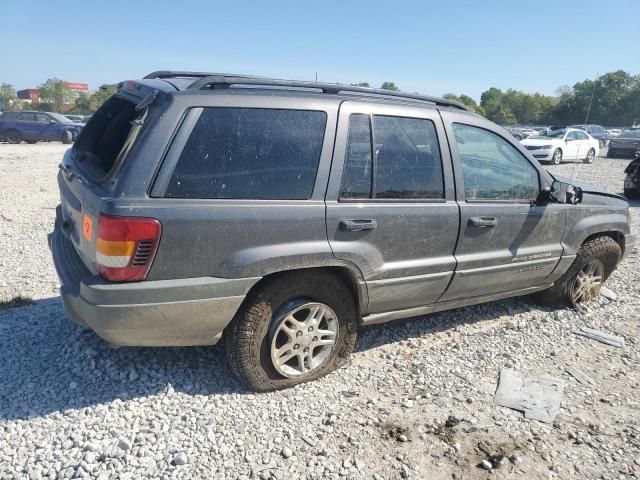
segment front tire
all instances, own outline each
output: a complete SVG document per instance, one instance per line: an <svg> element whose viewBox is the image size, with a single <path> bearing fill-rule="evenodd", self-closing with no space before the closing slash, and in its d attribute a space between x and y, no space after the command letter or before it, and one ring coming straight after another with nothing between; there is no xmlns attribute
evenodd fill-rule
<svg viewBox="0 0 640 480"><path fill-rule="evenodd" d="M587 164L591 164L594 162L595 158L595 151L592 147L588 152L587 155L583 161Z"/></svg>
<svg viewBox="0 0 640 480"><path fill-rule="evenodd" d="M562 161L562 150L558 148L554 152L551 161L551 163L555 165L559 165Z"/></svg>
<svg viewBox="0 0 640 480"><path fill-rule="evenodd" d="M8 143L13 144L17 144L21 143L22 139L20 132L14 129L11 129L6 132L5 136Z"/></svg>
<svg viewBox="0 0 640 480"><path fill-rule="evenodd" d="M228 361L233 372L244 384L257 391L268 391L286 388L321 377L345 364L355 345L357 325L357 310L354 297L350 288L336 276L326 272L300 272L279 276L259 286L249 294L225 333L225 341Z"/></svg>
<svg viewBox="0 0 640 480"><path fill-rule="evenodd" d="M578 252L576 258L568 270L554 284L551 288L537 294L538 299L542 304L557 306L574 306L580 303L589 301L599 295L600 288L614 270L622 254L620 245L612 238L608 236L601 236L584 243Z"/></svg>

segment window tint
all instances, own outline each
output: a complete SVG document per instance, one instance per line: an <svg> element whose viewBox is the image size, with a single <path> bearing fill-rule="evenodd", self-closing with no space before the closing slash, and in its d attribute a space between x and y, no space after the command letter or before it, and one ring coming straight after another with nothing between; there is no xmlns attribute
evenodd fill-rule
<svg viewBox="0 0 640 480"><path fill-rule="evenodd" d="M348 137L340 196L342 198L371 198L372 159L370 117L367 115L355 114L350 116Z"/></svg>
<svg viewBox="0 0 640 480"><path fill-rule="evenodd" d="M539 192L539 181L537 171L529 162L515 147L499 136L486 130L462 124L454 124L453 128L462 166L466 200L520 200L527 201L535 199Z"/></svg>
<svg viewBox="0 0 640 480"><path fill-rule="evenodd" d="M441 158L434 125L430 120L385 116L374 116L373 124L376 155L374 193L374 198L444 198L444 191Z"/></svg>
<svg viewBox="0 0 640 480"><path fill-rule="evenodd" d="M18 118L18 120L23 121L35 122L36 120L36 114L34 113L22 113Z"/></svg>
<svg viewBox="0 0 640 480"><path fill-rule="evenodd" d="M578 132L576 131L570 131L566 136L566 140L575 140L579 139Z"/></svg>
<svg viewBox="0 0 640 480"><path fill-rule="evenodd" d="M37 114L37 122L44 123L49 123L50 119L51 118L46 115L42 114Z"/></svg>
<svg viewBox="0 0 640 480"><path fill-rule="evenodd" d="M319 111L286 110L242 108L204 108L178 160L166 192L167 197L190 198L288 199L309 199L312 193L323 142L327 114Z"/></svg>
<svg viewBox="0 0 640 480"><path fill-rule="evenodd" d="M371 130L368 115L355 114L350 117L348 139L340 198L424 198L435 199L444 198L444 190L441 158L434 125L430 120L385 116L373 116L373 128L375 143L373 153ZM372 172L374 176L373 184L371 180ZM375 167L373 160L375 156Z"/></svg>
<svg viewBox="0 0 640 480"><path fill-rule="evenodd" d="M586 133L582 132L575 132L577 139L582 140L587 140L589 137Z"/></svg>

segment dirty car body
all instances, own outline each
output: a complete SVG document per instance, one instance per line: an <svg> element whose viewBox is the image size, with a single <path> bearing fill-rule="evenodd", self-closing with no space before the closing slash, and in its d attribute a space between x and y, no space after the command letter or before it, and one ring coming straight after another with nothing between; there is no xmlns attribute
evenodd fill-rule
<svg viewBox="0 0 640 480"><path fill-rule="evenodd" d="M329 312L320 321L329 346L331 337L341 342L346 331L336 318L351 311L358 324L371 324L546 290L569 269L583 243L594 236L609 235L625 253L633 246L626 200L591 186L582 186L582 203L568 203L553 193L559 184L507 131L451 101L347 87L219 75L161 72L146 79L123 82L118 92L93 117L62 161L58 178L61 198L55 230L49 237L65 307L72 321L89 326L108 342L125 346L213 345L225 334L242 328L244 315L263 312L248 307L270 297L268 319L274 326L264 334L273 351L286 348L275 339L287 321L315 328L313 314L293 322L298 310ZM331 359L318 337L302 336L304 351L325 351L325 356L299 358L300 366L274 364L265 389L289 385L277 382L323 365ZM290 274L299 284L319 278L318 299L311 287L298 297L276 300L270 288L284 283ZM347 308L322 301L321 288L333 288Z"/></svg>

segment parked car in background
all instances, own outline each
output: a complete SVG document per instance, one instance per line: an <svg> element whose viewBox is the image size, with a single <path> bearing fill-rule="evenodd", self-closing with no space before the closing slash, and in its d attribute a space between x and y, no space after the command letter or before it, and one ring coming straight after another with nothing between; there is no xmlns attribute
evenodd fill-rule
<svg viewBox="0 0 640 480"><path fill-rule="evenodd" d="M84 117L85 116L79 115L73 115L65 114L64 116L74 123L83 123L82 121Z"/></svg>
<svg viewBox="0 0 640 480"><path fill-rule="evenodd" d="M588 133L592 137L598 140L600 148L605 147L607 143L607 135L606 131L603 126L592 124L586 125L573 125L568 128L580 129Z"/></svg>
<svg viewBox="0 0 640 480"><path fill-rule="evenodd" d="M618 136L622 131L621 129L608 129L606 130L607 136L607 140L610 140Z"/></svg>
<svg viewBox="0 0 640 480"><path fill-rule="evenodd" d="M640 129L634 130L626 130L621 132L618 136L611 140L606 157L618 158L616 157L635 157L640 149Z"/></svg>
<svg viewBox="0 0 640 480"><path fill-rule="evenodd" d="M640 151L636 153L636 158L625 168L624 193L628 199L640 199Z"/></svg>
<svg viewBox="0 0 640 480"><path fill-rule="evenodd" d="M599 142L584 131L579 129L568 128L566 129L554 130L544 135L538 135L527 138L521 141L527 150L531 151L532 155L538 160L558 164L565 160L581 160L585 163L593 163L599 152Z"/></svg>
<svg viewBox="0 0 640 480"><path fill-rule="evenodd" d="M70 120L61 114L50 112L28 111L18 111L16 112L5 112L0 118L0 137L11 143L15 144L25 141L28 143L35 143L39 141L60 141L66 144L71 144L75 139L84 125L80 123L75 123Z"/></svg>
<svg viewBox="0 0 640 480"><path fill-rule="evenodd" d="M345 364L354 348L358 327L536 292L545 303L571 305L591 300L634 243L629 224L629 206L625 200L598 187L551 175L505 130L454 101L405 93L339 85L213 74L162 71L140 80L122 82L119 91L103 104L63 158L58 175L61 203L57 208L55 230L49 238L64 305L72 320L90 327L110 343L133 346L209 345L224 340L230 367L253 390L276 390L318 378Z"/></svg>
<svg viewBox="0 0 640 480"><path fill-rule="evenodd" d="M83 116L80 122L80 123L85 124L88 122L91 117L91 115L87 115Z"/></svg>

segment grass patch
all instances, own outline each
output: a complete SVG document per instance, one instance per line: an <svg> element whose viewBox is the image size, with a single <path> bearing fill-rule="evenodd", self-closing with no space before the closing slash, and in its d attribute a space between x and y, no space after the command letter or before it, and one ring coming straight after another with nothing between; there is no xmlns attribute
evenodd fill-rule
<svg viewBox="0 0 640 480"><path fill-rule="evenodd" d="M0 311L5 310L27 306L33 305L35 302L29 297L27 297L20 295L7 300L0 300Z"/></svg>

